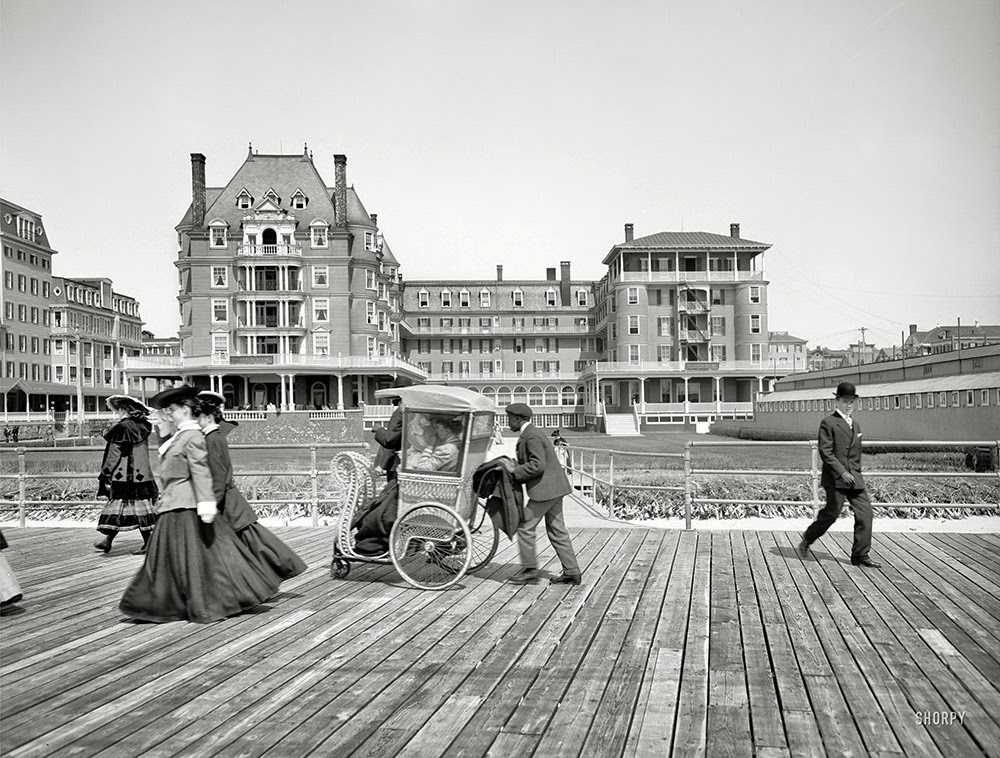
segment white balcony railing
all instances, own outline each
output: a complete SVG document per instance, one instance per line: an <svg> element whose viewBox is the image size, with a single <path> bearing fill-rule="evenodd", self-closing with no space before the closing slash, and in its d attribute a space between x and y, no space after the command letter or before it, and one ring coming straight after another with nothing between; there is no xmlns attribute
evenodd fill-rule
<svg viewBox="0 0 1000 758"><path fill-rule="evenodd" d="M302 250L301 245L295 244L274 244L270 245L258 244L240 244L237 250L237 254L241 256L263 256L267 257L274 256L287 256L291 255L298 256L302 256Z"/></svg>
<svg viewBox="0 0 1000 758"><path fill-rule="evenodd" d="M278 354L243 355L221 353L214 355L192 356L154 356L126 357L124 368L129 373L144 370L177 371L184 370L189 372L200 368L215 369L221 366L228 366L237 370L244 367L267 366L293 367L297 366L336 369L352 369L375 368L402 369L420 376L426 374L419 367L402 358L392 356L376 357L350 355Z"/></svg>
<svg viewBox="0 0 1000 758"><path fill-rule="evenodd" d="M649 361L602 361L595 364L590 364L585 371L592 372L596 369L598 376L613 373L626 373L634 376L638 373L652 374L666 372L727 372L731 371L752 372L763 375L770 372L770 363L766 361L667 361L660 362Z"/></svg>
<svg viewBox="0 0 1000 758"><path fill-rule="evenodd" d="M646 282L674 282L697 281L724 282L753 281L761 281L763 277L763 271L744 271L624 271L621 275L621 281Z"/></svg>
<svg viewBox="0 0 1000 758"><path fill-rule="evenodd" d="M513 372L431 372L427 378L428 383L456 381L526 382L532 380L543 380L575 383L579 375L575 372L568 372L526 371L521 373Z"/></svg>

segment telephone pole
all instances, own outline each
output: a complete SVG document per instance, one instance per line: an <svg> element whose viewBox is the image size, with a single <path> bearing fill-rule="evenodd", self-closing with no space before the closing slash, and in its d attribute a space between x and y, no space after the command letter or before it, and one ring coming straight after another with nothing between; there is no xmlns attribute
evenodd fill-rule
<svg viewBox="0 0 1000 758"><path fill-rule="evenodd" d="M866 327L861 327L859 328L861 335L859 346L859 365L862 365L864 362L864 348L866 347L865 338Z"/></svg>

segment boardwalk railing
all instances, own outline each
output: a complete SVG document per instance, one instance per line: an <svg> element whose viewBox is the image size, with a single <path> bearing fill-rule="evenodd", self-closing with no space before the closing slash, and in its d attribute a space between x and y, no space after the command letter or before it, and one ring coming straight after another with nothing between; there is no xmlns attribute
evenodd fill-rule
<svg viewBox="0 0 1000 758"><path fill-rule="evenodd" d="M319 504L324 503L339 503L339 498L319 497L320 477L331 475L327 468L320 470L318 458L319 451L367 450L366 443L353 443L273 444L235 444L230 446L230 450L298 450L309 451L309 468L298 470L242 470L234 472L234 477L269 476L299 476L310 477L310 493L308 497L280 498L269 497L258 499L249 497L253 492L243 492L251 503L272 504L297 504L305 502L309 504L312 526L319 526ZM64 447L17 447L16 451L18 471L13 474L0 473L0 481L17 480L18 494L16 499L0 499L0 510L7 510L6 506L17 506L20 527L25 527L28 507L57 506L61 509L90 506L102 506L108 501L104 499L83 500L27 499L27 482L32 481L57 480L90 480L97 487L97 470L86 472L28 473L27 460L31 455L56 453L65 454L69 451ZM72 452L86 452L103 453L104 446L80 446L72 448Z"/></svg>
<svg viewBox="0 0 1000 758"><path fill-rule="evenodd" d="M596 448L568 447L565 458L568 474L582 495L598 506L596 489L598 484L607 489L607 511L614 517L616 510L616 496L628 491L683 492L685 528L692 529L692 506L700 504L742 504L798 506L809 505L818 509L824 505L824 495L820 494L821 464L817 441L779 442L736 441L687 441L682 453L617 452ZM756 476L801 477L810 479L811 500L756 499L741 497L719 498L696 497L695 482L704 476ZM695 467L692 461L694 448L738 448L759 450L764 447L791 447L809 451L810 466L802 469L726 468ZM887 477L951 479L992 479L998 483L996 502L990 504L923 502L883 502L871 503L875 508L920 508L979 509L992 506L1000 510L1000 467L994 463L994 472L954 471L918 471L864 470L865 478ZM929 441L875 442L862 444L870 448L912 450L990 449L994 461L1000 461L1000 441ZM622 479L623 463L625 459L638 459L652 463L646 469L679 470L676 485L631 483Z"/></svg>

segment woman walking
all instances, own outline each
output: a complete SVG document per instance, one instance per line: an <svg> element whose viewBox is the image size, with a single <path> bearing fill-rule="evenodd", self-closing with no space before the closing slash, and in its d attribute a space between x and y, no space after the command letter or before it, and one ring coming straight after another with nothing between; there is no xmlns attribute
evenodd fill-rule
<svg viewBox="0 0 1000 758"><path fill-rule="evenodd" d="M259 605L276 593L278 584L273 573L260 570L225 519L217 519L217 508L203 434L195 418L197 389L184 385L160 392L150 403L160 411L162 438L173 432L159 448L161 489L157 523L150 540L143 565L125 591L119 607L125 615L135 619L156 622L183 620L204 623L216 621Z"/></svg>
<svg viewBox="0 0 1000 758"><path fill-rule="evenodd" d="M151 410L137 399L127 395L113 395L106 399L107 407L118 414L118 420L104 436L106 443L99 479L98 496L105 496L109 498L99 517L97 530L105 536L93 545L96 549L108 553L116 536L122 531L138 529L143 541L143 546L132 554L144 555L156 521L155 503L157 496L157 488L149 463L148 440L152 427L147 418Z"/></svg>
<svg viewBox="0 0 1000 758"><path fill-rule="evenodd" d="M257 515L235 484L231 459L226 436L237 425L223 418L224 397L218 393L203 391L198 394L199 406L198 422L205 436L208 464L212 477L214 494L221 518L227 521L253 558L276 575L279 581L293 577L304 572L308 566L290 548L270 531L258 523Z"/></svg>

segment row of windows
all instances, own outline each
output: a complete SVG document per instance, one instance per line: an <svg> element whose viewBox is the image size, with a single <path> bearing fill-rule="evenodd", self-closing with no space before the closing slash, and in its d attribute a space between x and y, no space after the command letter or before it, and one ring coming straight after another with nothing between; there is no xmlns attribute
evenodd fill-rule
<svg viewBox="0 0 1000 758"><path fill-rule="evenodd" d="M23 274L16 274L16 288L18 292L31 294L37 297L41 291L42 297L49 298L51 291L49 281L27 276ZM15 274L11 271L4 271L4 285L7 290L15 290Z"/></svg>
<svg viewBox="0 0 1000 758"><path fill-rule="evenodd" d="M39 266L44 270L48 270L50 263L48 258L32 253L17 249L15 254L15 250L9 246L4 246L4 254L6 258L19 261L32 266Z"/></svg>
<svg viewBox="0 0 1000 758"><path fill-rule="evenodd" d="M857 404L858 410L879 411L944 408L953 407L987 407L992 404L1000 405L1000 389L979 389L973 390L947 391L924 393L900 394L867 398L859 398ZM760 403L761 410L772 412L808 412L833 411L834 403L832 399L819 400L773 401L764 401Z"/></svg>
<svg viewBox="0 0 1000 758"><path fill-rule="evenodd" d="M114 380L114 369L106 369L95 371L89 367L84 367L82 375L83 384L90 385L94 385L95 377L99 380L103 380L103 385L117 386L119 383ZM61 364L54 367L54 378L55 382L63 382L76 383L78 376L78 370L76 366L69 366L67 372Z"/></svg>
<svg viewBox="0 0 1000 758"><path fill-rule="evenodd" d="M489 354L502 349L502 340L484 339L457 338L441 340L417 340L417 354L430 354L433 347L439 347L441 353L445 354L456 353L469 353L478 352L482 354ZM560 347L559 338L536 338L532 339L514 338L512 348L514 353L529 352L532 347L535 353L552 353L559 352Z"/></svg>
<svg viewBox="0 0 1000 758"><path fill-rule="evenodd" d="M5 302L4 314L5 320L12 323L15 319L15 311L16 313L16 320L22 323L40 324L44 326L48 326L50 322L50 314L47 308L40 308L23 304L16 304L10 301Z"/></svg>
<svg viewBox="0 0 1000 758"><path fill-rule="evenodd" d="M478 292L479 308L492 308L492 293L489 289L483 288ZM465 288L457 292L457 307L471 307L471 292ZM440 307L445 308L453 307L454 300L452 290L446 289L439 292L440 302ZM555 288L549 287L544 294L546 306L553 307L559 304L558 292ZM512 307L523 307L524 301L524 295L523 290L516 288L509 293L511 300ZM575 304L580 307L587 307L589 303L588 291L584 289L578 289L575 293ZM430 308L430 292L423 288L418 291L418 308Z"/></svg>
<svg viewBox="0 0 1000 758"><path fill-rule="evenodd" d="M554 331L559 327L560 321L558 317L534 317L531 325L534 331ZM500 316L482 317L478 319L478 326L480 330L485 331L502 329L502 320ZM594 328L593 319L585 317L573 318L573 326L580 331L584 331ZM526 317L511 317L510 322L511 328L516 331L524 331L526 327ZM418 331L430 331L432 321L430 317L417 317L416 327ZM450 317L443 317L438 320L440 330L451 330L455 328L456 320ZM457 326L458 330L468 330L472 328L472 317L457 317Z"/></svg>
<svg viewBox="0 0 1000 758"><path fill-rule="evenodd" d="M4 341L5 349L10 352L14 352L49 355L50 353L50 340L46 338L40 338L35 336L19 335L16 336L12 333L6 331Z"/></svg>
<svg viewBox="0 0 1000 758"><path fill-rule="evenodd" d="M700 297L695 289L686 289L686 298L681 302L687 305L703 306L707 307L708 302ZM639 296L640 286L627 286L626 291L626 304L635 305L639 304ZM761 286L755 285L748 288L748 303L753 304L761 304ZM663 288L654 288L649 290L650 305L663 305ZM725 305L725 289L712 289L711 294L711 305ZM674 305L675 298L673 289L668 289L668 305Z"/></svg>
<svg viewBox="0 0 1000 758"><path fill-rule="evenodd" d="M268 290L279 290L279 273L277 268L266 267L258 267L257 274L253 289ZM229 288L229 266L210 266L210 287L214 289ZM330 282L328 265L311 265L312 284L314 288L327 288ZM388 299L388 285L384 282L379 282L376 273L373 269L366 269L366 289L377 291L382 299ZM287 285L286 289L299 290L299 278L297 269L289 269L288 274ZM390 279L395 277L395 267L390 267ZM241 287L245 287L245 283L240 281Z"/></svg>
<svg viewBox="0 0 1000 758"><path fill-rule="evenodd" d="M11 379L21 379L33 381L51 381L52 371L51 366L42 364L22 362L7 361L5 369L6 378Z"/></svg>

